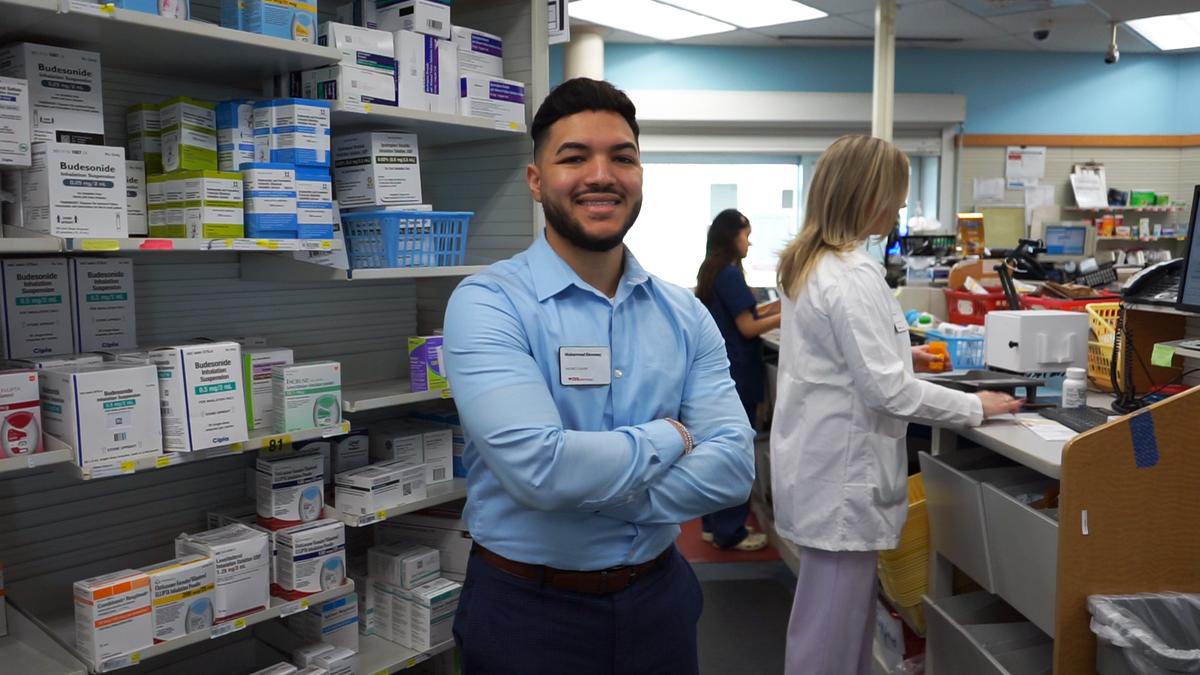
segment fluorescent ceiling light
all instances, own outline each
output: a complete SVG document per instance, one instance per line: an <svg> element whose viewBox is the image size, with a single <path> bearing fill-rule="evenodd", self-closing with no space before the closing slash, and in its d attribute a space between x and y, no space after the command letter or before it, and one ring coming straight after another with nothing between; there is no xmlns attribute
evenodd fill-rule
<svg viewBox="0 0 1200 675"><path fill-rule="evenodd" d="M1165 51L1200 47L1200 12L1187 13L1146 18L1127 21L1126 25L1159 48Z"/></svg>
<svg viewBox="0 0 1200 675"><path fill-rule="evenodd" d="M800 22L826 17L826 12L792 0L662 0L669 4L736 25L743 28L751 28Z"/></svg>
<svg viewBox="0 0 1200 675"><path fill-rule="evenodd" d="M574 18L662 40L674 40L735 30L735 26L687 11L649 0L575 0L569 4L569 15Z"/></svg>

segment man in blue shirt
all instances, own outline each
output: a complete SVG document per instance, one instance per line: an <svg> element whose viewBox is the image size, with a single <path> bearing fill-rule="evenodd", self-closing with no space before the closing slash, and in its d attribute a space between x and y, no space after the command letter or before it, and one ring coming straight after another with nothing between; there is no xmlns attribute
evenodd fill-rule
<svg viewBox="0 0 1200 675"><path fill-rule="evenodd" d="M454 628L465 673L607 675L642 673L697 673L696 628L703 596L694 574L673 546L681 522L745 501L753 481L752 432L731 380L724 343L708 312L691 293L648 275L621 243L640 211L642 179L635 108L626 96L607 83L578 77L557 87L540 106L533 123L534 159L526 171L533 198L542 204L549 228L526 251L463 281L450 299L444 323L445 362L467 439L468 501L466 517L475 542Z"/></svg>

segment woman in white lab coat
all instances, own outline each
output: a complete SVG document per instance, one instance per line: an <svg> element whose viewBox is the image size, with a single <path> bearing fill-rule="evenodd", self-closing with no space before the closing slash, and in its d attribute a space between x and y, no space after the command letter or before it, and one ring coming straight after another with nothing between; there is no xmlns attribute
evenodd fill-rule
<svg viewBox="0 0 1200 675"><path fill-rule="evenodd" d="M778 532L802 547L796 593L789 627L786 661L787 675L845 675L870 673L877 551L895 548L907 511L907 458L905 439L908 420L923 420L946 425L978 425L988 416L1016 411L1021 402L998 393L966 394L914 378L914 357L923 368L938 357L910 346L906 320L879 264L861 251L868 236L888 234L907 195L909 163L903 153L887 141L863 136L845 136L834 142L816 163L801 231L780 256L779 282L782 298L781 341L776 402L771 442L774 507Z"/></svg>

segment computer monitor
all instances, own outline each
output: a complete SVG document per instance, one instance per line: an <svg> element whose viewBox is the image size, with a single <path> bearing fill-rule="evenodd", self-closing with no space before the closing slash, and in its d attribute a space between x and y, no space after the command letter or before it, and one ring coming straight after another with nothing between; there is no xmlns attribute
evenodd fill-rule
<svg viewBox="0 0 1200 675"><path fill-rule="evenodd" d="M1178 301L1180 308L1200 313L1200 235L1197 231L1197 215L1200 204L1200 185L1196 185L1194 190L1191 213L1188 226Z"/></svg>
<svg viewBox="0 0 1200 675"><path fill-rule="evenodd" d="M1063 225L1046 225L1044 229L1044 242L1047 255L1056 256L1085 256L1089 226L1083 225Z"/></svg>

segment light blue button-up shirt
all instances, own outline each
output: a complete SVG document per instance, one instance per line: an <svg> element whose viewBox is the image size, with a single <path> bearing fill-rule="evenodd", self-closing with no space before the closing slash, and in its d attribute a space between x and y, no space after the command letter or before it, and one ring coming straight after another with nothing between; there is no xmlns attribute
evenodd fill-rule
<svg viewBox="0 0 1200 675"><path fill-rule="evenodd" d="M506 558L564 569L593 570L648 561L666 549L678 535L679 523L746 501L754 477L753 434L731 380L724 343L706 308L688 291L650 276L627 250L617 292L612 300L582 280L540 236L528 250L465 280L451 296L444 322L444 360L466 437L463 459L468 472L467 522L476 541ZM610 347L610 384L567 386L560 384L559 347ZM694 451L685 457L681 434L663 418L681 420L695 437Z"/></svg>

